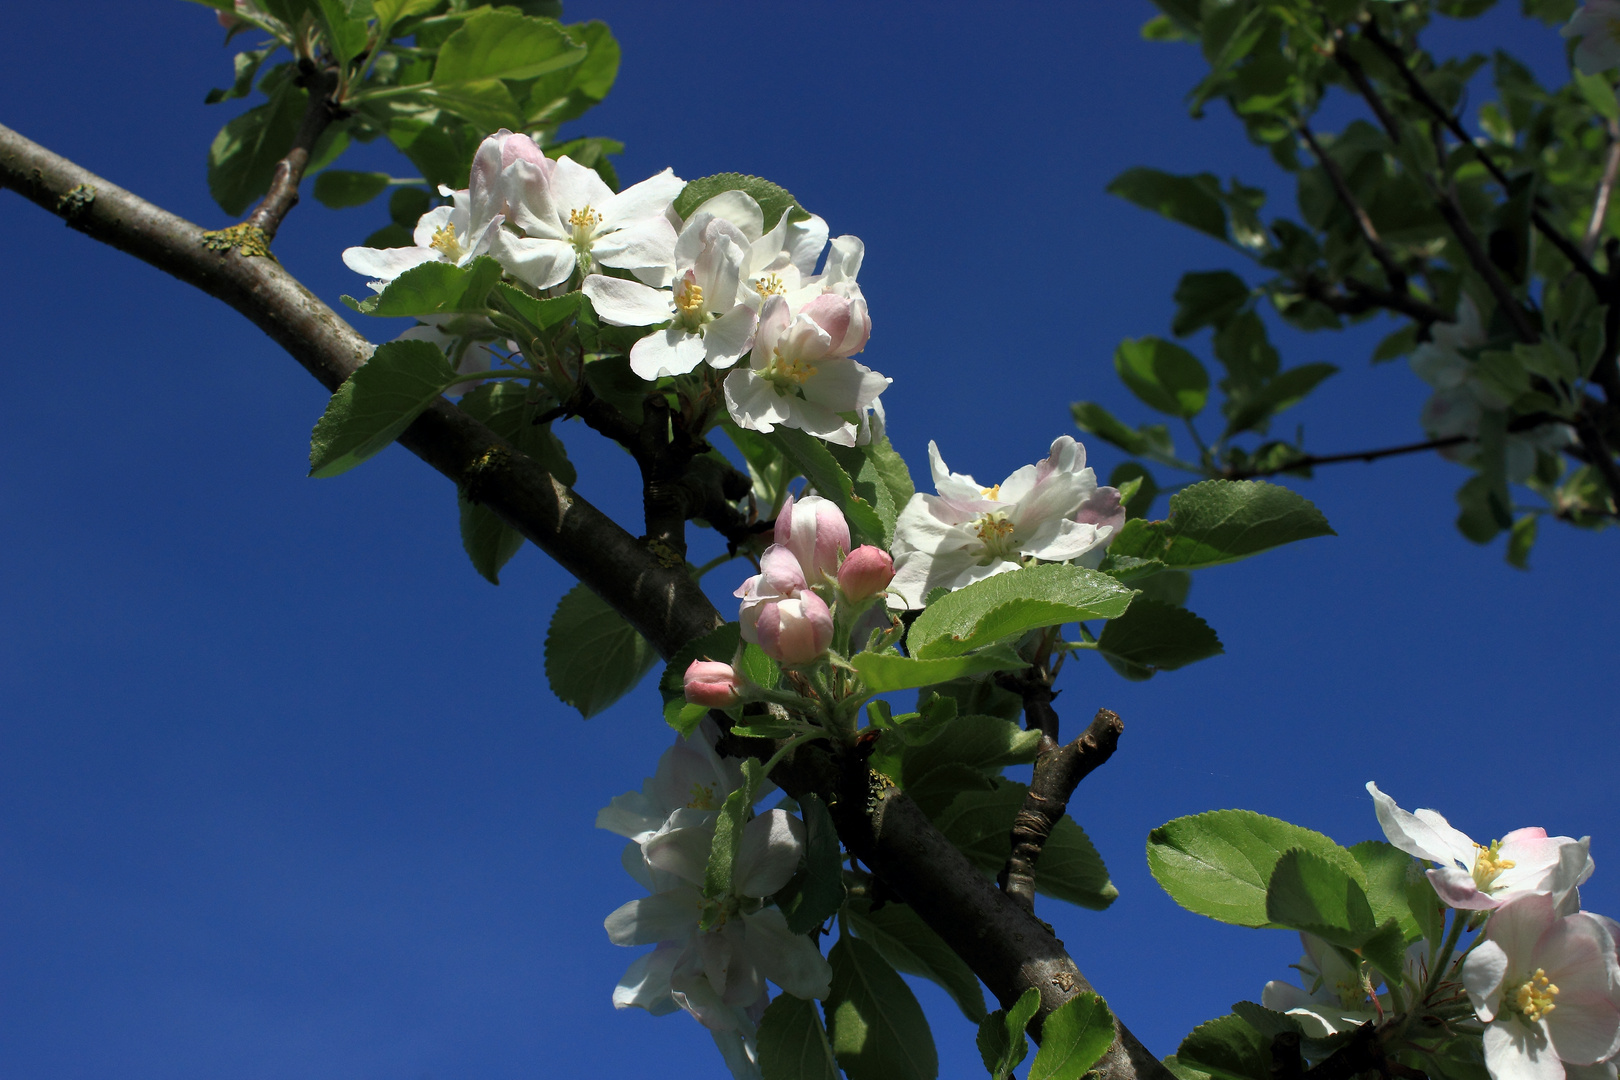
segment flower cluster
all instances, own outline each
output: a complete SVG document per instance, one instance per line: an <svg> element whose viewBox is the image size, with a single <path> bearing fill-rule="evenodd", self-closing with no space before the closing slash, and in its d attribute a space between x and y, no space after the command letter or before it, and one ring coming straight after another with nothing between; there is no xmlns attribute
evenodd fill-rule
<svg viewBox="0 0 1620 1080"><path fill-rule="evenodd" d="M552 161L528 136L502 130L479 145L466 190L439 189L451 202L421 216L410 246L385 249L352 246L342 256L350 268L369 277L376 292L411 268L434 260L463 267L482 255L494 258L508 275L539 296L577 287L605 324L649 329L630 349L631 369L645 380L689 374L702 365L728 372L722 391L732 420L743 428L768 433L781 424L845 446L870 441L883 415L878 397L891 381L854 360L870 337L870 318L857 279L865 248L853 235L832 239L822 218L785 213L769 224L757 200L737 189L716 194L682 220L672 206L686 184L669 169L615 194L596 173L565 156ZM446 333L447 316L417 335L442 345L468 374L489 369L488 355L466 350L464 332Z"/></svg>
<svg viewBox="0 0 1620 1080"><path fill-rule="evenodd" d="M604 921L611 941L622 946L652 945L656 947L633 962L615 989L613 1000L616 1008L641 1007L658 1016L683 1009L708 1028L735 1075L757 1075L755 1032L769 998L766 980L801 998L824 998L829 991L831 969L809 937L792 933L770 898L786 885L804 858L805 830L801 820L781 807L752 816L744 826L728 892L715 896L705 891L705 877L719 813L727 798L744 784L737 760L721 758L714 748L719 729L708 721L666 751L640 791L619 795L597 815L597 826L628 838L622 861L628 873L651 894L622 905Z"/></svg>
<svg viewBox="0 0 1620 1080"><path fill-rule="evenodd" d="M1055 562L1075 560L1094 568L1102 559L1108 542L1124 524L1125 514L1117 488L1098 486L1093 470L1086 466L1085 447L1069 436L1056 438L1045 461L1019 468L1000 483L984 488L972 476L949 472L935 443L929 442L930 465L938 495L914 494L899 516L895 534L896 573L890 591L893 605L919 609L936 588L958 589L972 582L1020 568L1027 559Z"/></svg>
<svg viewBox="0 0 1620 1080"><path fill-rule="evenodd" d="M1520 828L1489 844L1479 844L1430 809L1407 812L1369 782L1379 822L1390 845L1431 865L1426 874L1437 896L1453 913L1453 931L1434 954L1420 940L1407 951L1407 985L1451 983L1478 1026L1454 1022L1482 1038L1485 1064L1493 1080L1560 1080L1576 1072L1588 1078L1616 1077L1614 1060L1620 1053L1620 923L1580 909L1579 887L1593 872L1588 838L1550 836L1541 828ZM1383 977L1366 962L1357 963L1319 938L1302 933L1306 954L1297 966L1303 976L1303 987L1277 982L1267 984L1262 1000L1265 1007L1296 1017L1306 1035L1322 1039L1382 1017L1392 997L1373 993ZM1480 935L1444 979L1440 978L1462 931L1480 929Z"/></svg>

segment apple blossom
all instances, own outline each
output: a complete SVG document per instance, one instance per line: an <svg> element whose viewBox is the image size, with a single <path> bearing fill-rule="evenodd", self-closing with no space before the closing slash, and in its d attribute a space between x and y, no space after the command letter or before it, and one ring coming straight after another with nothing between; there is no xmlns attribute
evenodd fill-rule
<svg viewBox="0 0 1620 1080"><path fill-rule="evenodd" d="M732 594L742 600L739 611L740 632L743 640L758 644L757 624L766 605L793 598L810 587L798 559L791 550L780 544L772 544L761 554L760 573L745 580Z"/></svg>
<svg viewBox="0 0 1620 1080"><path fill-rule="evenodd" d="M1579 38L1573 57L1576 68L1583 74L1594 75L1620 64L1620 0L1588 0L1559 32L1563 38Z"/></svg>
<svg viewBox="0 0 1620 1080"><path fill-rule="evenodd" d="M1438 864L1427 874L1441 900L1452 908L1467 910L1494 910L1516 897L1529 894L1548 895L1561 905L1593 872L1593 862L1588 854L1589 838L1549 837L1543 828L1516 829L1488 845L1480 845L1452 826L1434 810L1422 809L1410 814L1370 782L1365 786L1374 799L1378 820L1390 844L1409 854Z"/></svg>
<svg viewBox="0 0 1620 1080"><path fill-rule="evenodd" d="M834 632L834 624L828 605L814 592L807 589L790 598L764 604L760 610L756 629L759 646L767 655L783 664L794 665L809 663L824 655L831 643Z"/></svg>
<svg viewBox="0 0 1620 1080"><path fill-rule="evenodd" d="M849 527L841 510L829 499L813 495L796 500L789 494L775 520L774 539L776 544L791 551L798 560L806 580L814 586L836 577L841 559L850 551L851 541Z"/></svg>
<svg viewBox="0 0 1620 1080"><path fill-rule="evenodd" d="M860 429L846 414L864 415L891 381L849 358L863 349L871 331L865 301L828 292L815 296L795 315L785 297L771 294L762 306L748 365L734 370L725 378L724 391L729 414L741 428L769 433L778 425L797 428L834 444L856 445Z"/></svg>
<svg viewBox="0 0 1620 1080"><path fill-rule="evenodd" d="M494 237L494 253L508 272L538 290L566 283L576 273L582 278L606 266L625 269L653 286L667 283L676 236L665 212L685 183L669 169L616 193L592 170L563 155L549 169L519 157L501 177L510 221L523 235L502 230Z"/></svg>
<svg viewBox="0 0 1620 1080"><path fill-rule="evenodd" d="M1564 1062L1591 1066L1620 1051L1620 971L1614 940L1599 918L1583 912L1560 916L1550 895L1520 894L1497 908L1485 926L1484 938L1463 961L1460 978L1479 1019L1487 1024L1484 1033L1485 1062L1493 1080L1564 1080Z"/></svg>
<svg viewBox="0 0 1620 1080"><path fill-rule="evenodd" d="M712 815L719 810L728 795L742 785L742 774L737 760L722 758L713 748L719 737L719 728L706 717L695 732L679 739L661 756L653 776L643 781L641 790L615 796L609 805L598 813L595 827L607 830L641 844L661 829L678 809Z"/></svg>
<svg viewBox="0 0 1620 1080"><path fill-rule="evenodd" d="M890 587L891 605L919 609L930 592L939 587L958 589L971 582L1019 568L1026 557L1055 562L1087 557L1092 566L1099 560L1120 519L1115 489L1098 487L1093 470L1085 466L1085 448L1071 437L1061 436L1052 443L1047 460L1017 470L999 484L984 488L969 475L949 472L935 443L929 442L930 461L938 495L914 494L897 519L894 546L896 573Z"/></svg>
<svg viewBox="0 0 1620 1080"><path fill-rule="evenodd" d="M894 577L894 562L889 553L871 545L862 545L849 554L840 567L837 577L839 592L847 601L858 602L865 600L883 591Z"/></svg>
<svg viewBox="0 0 1620 1080"><path fill-rule="evenodd" d="M684 693L686 701L712 708L727 708L738 704L742 698L742 683L734 668L729 664L711 661L693 660L684 674Z"/></svg>
<svg viewBox="0 0 1620 1080"><path fill-rule="evenodd" d="M1265 1008L1291 1015L1298 1019L1305 1035L1312 1038L1322 1038L1359 1027L1377 1016L1359 968L1347 962L1337 949L1317 936L1303 932L1299 934L1305 953L1294 967L1302 974L1303 987L1275 980L1266 983L1260 1002Z"/></svg>
<svg viewBox="0 0 1620 1080"><path fill-rule="evenodd" d="M499 195L491 176L482 176L477 167L486 157L482 153L475 163L471 187L457 191L441 185L440 193L452 200L451 205L432 208L420 218L413 232L414 246L379 249L361 246L347 248L342 255L343 261L350 269L372 277L369 286L378 292L405 271L427 262L441 261L463 266L480 255L491 254L492 245L502 233Z"/></svg>

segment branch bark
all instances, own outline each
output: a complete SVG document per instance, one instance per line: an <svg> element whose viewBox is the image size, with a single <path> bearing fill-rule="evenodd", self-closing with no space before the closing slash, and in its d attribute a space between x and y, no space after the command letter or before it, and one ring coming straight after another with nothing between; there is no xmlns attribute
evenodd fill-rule
<svg viewBox="0 0 1620 1080"><path fill-rule="evenodd" d="M1229 470L1222 475L1226 479L1238 480L1283 474L1322 465L1355 461L1371 462L1387 457L1443 449L1473 441L1471 436L1459 434L1442 438L1362 452L1356 452L1327 455L1306 455L1275 468L1246 470L1240 469Z"/></svg>
<svg viewBox="0 0 1620 1080"><path fill-rule="evenodd" d="M1371 253L1383 270L1391 292L1399 296L1407 293L1407 276L1381 238L1369 216L1351 191L1337 162L1324 150L1307 124L1300 123L1299 132L1323 168L1340 202L1353 217Z"/></svg>
<svg viewBox="0 0 1620 1080"><path fill-rule="evenodd" d="M301 62L300 82L307 89L308 101L291 149L277 164L266 196L244 221L244 225L261 231L265 245L272 240L286 216L299 200L298 189L316 144L339 114L329 98L337 83L336 73L307 60Z"/></svg>
<svg viewBox="0 0 1620 1080"><path fill-rule="evenodd" d="M442 398L410 426L398 441L497 513L627 618L666 657L722 622L682 562L671 567L570 488ZM200 229L58 156L8 128L0 125L0 188L11 188L94 239L123 251L234 307L285 349L329 390L335 390L369 356L373 346L273 260L208 249ZM998 890L939 832L914 803L851 756L834 810L840 836L852 852L908 901L972 968L1003 1004L1012 1004L1029 986L1039 989L1043 1001L1036 1023L1076 994L1092 990L1059 940L1044 925ZM1116 1038L1096 1070L1101 1080L1174 1080L1170 1072L1116 1019Z"/></svg>

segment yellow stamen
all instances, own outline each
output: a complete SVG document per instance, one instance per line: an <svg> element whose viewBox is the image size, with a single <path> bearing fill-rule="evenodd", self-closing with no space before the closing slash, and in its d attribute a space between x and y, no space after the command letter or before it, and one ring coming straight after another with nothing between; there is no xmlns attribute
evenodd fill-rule
<svg viewBox="0 0 1620 1080"><path fill-rule="evenodd" d="M783 356L778 346L773 352L771 361L768 367L760 372L761 376L785 389L787 384L801 386L810 378L817 374L818 368L799 358L788 359Z"/></svg>
<svg viewBox="0 0 1620 1080"><path fill-rule="evenodd" d="M786 295L786 287L779 275L773 273L760 278L754 285L755 290L763 297L771 295Z"/></svg>
<svg viewBox="0 0 1620 1080"><path fill-rule="evenodd" d="M588 205L581 209L571 210L569 214L569 224L577 231L588 232L595 229L603 220L603 216Z"/></svg>
<svg viewBox="0 0 1620 1080"><path fill-rule="evenodd" d="M714 786L694 782L687 805L688 808L704 810L717 810Z"/></svg>
<svg viewBox="0 0 1620 1080"><path fill-rule="evenodd" d="M987 499L995 501L999 501L1000 483L990 487L981 489L981 495Z"/></svg>
<svg viewBox="0 0 1620 1080"><path fill-rule="evenodd" d="M463 251L453 226L446 224L434 232L429 247L439 251L448 259L452 261L460 261Z"/></svg>
<svg viewBox="0 0 1620 1080"><path fill-rule="evenodd" d="M1016 526L1007 519L1007 514L1004 510L981 515L975 523L975 531L987 548L999 550L1014 531Z"/></svg>
<svg viewBox="0 0 1620 1080"><path fill-rule="evenodd" d="M1501 859L1500 854L1501 840L1492 841L1488 848L1481 845L1476 845L1477 853L1472 875L1478 888L1485 891L1503 871L1514 868L1516 864L1513 860Z"/></svg>
<svg viewBox="0 0 1620 1080"><path fill-rule="evenodd" d="M703 291L700 285L682 280L676 287L675 304L682 314L689 316L700 313L703 309Z"/></svg>
<svg viewBox="0 0 1620 1080"><path fill-rule="evenodd" d="M1531 977L1515 987L1510 988L1508 996L1511 1007L1516 1009L1532 1023L1537 1022L1557 1007L1553 999L1560 993L1558 987L1552 984L1544 969L1538 968Z"/></svg>

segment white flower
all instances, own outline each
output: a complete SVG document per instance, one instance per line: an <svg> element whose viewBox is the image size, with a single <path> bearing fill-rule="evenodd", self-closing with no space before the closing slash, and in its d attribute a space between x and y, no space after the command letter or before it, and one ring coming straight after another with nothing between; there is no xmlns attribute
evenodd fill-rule
<svg viewBox="0 0 1620 1080"><path fill-rule="evenodd" d="M743 428L769 433L778 425L801 429L826 441L847 446L855 445L865 421L864 417L891 380L849 358L864 348L871 329L864 300L828 292L817 295L795 315L785 297L771 294L763 304L748 365L729 374L723 384L727 406L733 421Z"/></svg>
<svg viewBox="0 0 1620 1080"><path fill-rule="evenodd" d="M1303 987L1275 980L1267 982L1260 1003L1266 1008L1298 1017L1306 1037L1321 1038L1359 1027L1377 1016L1359 968L1347 962L1337 950L1321 938L1302 932L1300 937L1305 953L1294 967L1302 974Z"/></svg>
<svg viewBox="0 0 1620 1080"><path fill-rule="evenodd" d="M452 204L431 209L419 219L413 234L414 246L380 249L359 246L347 248L341 257L348 268L373 278L368 284L378 293L404 271L427 262L442 261L464 266L480 255L491 253L491 246L501 234L502 220L497 193L490 187L481 184L458 192L441 185L439 193L452 199Z"/></svg>
<svg viewBox="0 0 1620 1080"><path fill-rule="evenodd" d="M1052 443L1047 460L1018 469L999 484L984 488L969 475L950 473L933 441L928 446L937 495L915 494L898 517L895 536L896 575L889 588L893 604L920 609L929 593L940 586L954 590L981 579L1019 568L1028 557L1057 563L1089 555L1093 566L1114 533L1117 508L1097 485L1094 471L1085 466L1085 448L1071 437L1061 436Z"/></svg>
<svg viewBox="0 0 1620 1080"><path fill-rule="evenodd" d="M1462 981L1479 1019L1485 1022L1484 1045L1486 1064L1493 1080L1565 1080L1564 1062L1585 1067L1605 1060L1620 1050L1620 1005L1616 988L1620 975L1613 938L1599 919L1583 911L1559 917L1552 896L1525 894L1499 907L1486 923L1485 940L1471 951L1462 965Z"/></svg>
<svg viewBox="0 0 1620 1080"><path fill-rule="evenodd" d="M609 806L599 811L595 825L641 844L665 827L673 814L683 809L709 815L710 819L719 811L728 795L741 786L742 776L738 760L721 757L713 748L720 732L712 720L705 718L694 733L679 739L660 757L654 776L643 781L641 790L615 796Z"/></svg>
<svg viewBox="0 0 1620 1080"><path fill-rule="evenodd" d="M665 213L685 183L668 170L614 194L594 171L562 155L549 170L525 159L514 160L500 175L509 221L523 233L521 237L503 229L495 234L492 252L509 273L535 288L544 289L564 283L578 271L582 278L606 266L625 269L655 287L668 282L676 235Z"/></svg>
<svg viewBox="0 0 1620 1080"><path fill-rule="evenodd" d="M1620 0L1587 0L1560 32L1564 38L1580 37L1574 53L1574 64L1582 74L1591 75L1600 73L1620 63Z"/></svg>
<svg viewBox="0 0 1620 1080"><path fill-rule="evenodd" d="M1452 908L1466 910L1493 910L1523 894L1550 895L1556 904L1563 905L1592 873L1594 865L1588 853L1590 838L1549 837L1543 828L1519 828L1487 846L1478 844L1433 810L1423 809L1409 814L1369 781L1366 788L1373 797L1378 820L1390 844L1409 854L1438 864L1427 874L1441 900Z"/></svg>

